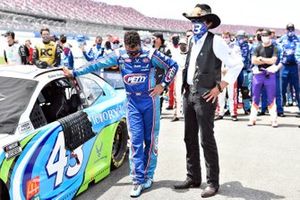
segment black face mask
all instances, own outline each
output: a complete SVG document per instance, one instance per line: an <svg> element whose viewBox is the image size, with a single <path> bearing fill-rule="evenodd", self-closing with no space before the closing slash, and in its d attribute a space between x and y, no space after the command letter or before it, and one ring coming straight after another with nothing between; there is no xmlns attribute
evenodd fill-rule
<svg viewBox="0 0 300 200"><path fill-rule="evenodd" d="M261 34L257 34L256 37L257 37L257 41L261 42L262 41L261 38Z"/></svg>
<svg viewBox="0 0 300 200"><path fill-rule="evenodd" d="M179 44L179 37L173 37L172 40L173 45L176 46Z"/></svg>

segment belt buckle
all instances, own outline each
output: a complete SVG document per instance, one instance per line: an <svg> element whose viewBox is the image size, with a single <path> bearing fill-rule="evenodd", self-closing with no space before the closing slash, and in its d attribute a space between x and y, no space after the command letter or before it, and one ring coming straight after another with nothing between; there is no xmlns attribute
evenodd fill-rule
<svg viewBox="0 0 300 200"><path fill-rule="evenodd" d="M136 92L135 95L137 96L141 96L142 94L142 92Z"/></svg>

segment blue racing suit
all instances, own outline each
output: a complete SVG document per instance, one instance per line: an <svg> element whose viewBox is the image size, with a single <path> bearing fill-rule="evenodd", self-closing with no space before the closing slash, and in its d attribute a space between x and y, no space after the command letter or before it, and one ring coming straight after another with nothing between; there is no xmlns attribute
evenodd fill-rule
<svg viewBox="0 0 300 200"><path fill-rule="evenodd" d="M69 68L67 69L73 69L74 67L74 59L71 49L68 47L64 47L62 52L61 55L61 61L60 65L67 67Z"/></svg>
<svg viewBox="0 0 300 200"><path fill-rule="evenodd" d="M298 104L299 110L300 108L299 87L299 82L298 67L299 59L298 62L295 55L296 51L296 48L299 42L300 42L299 39L296 35L290 36L285 35L280 38L280 41L282 49L281 58L280 62L281 62L283 66L282 71L282 95L285 103L286 99L285 97L287 90L287 86L289 82L293 87L295 91L295 97Z"/></svg>
<svg viewBox="0 0 300 200"><path fill-rule="evenodd" d="M102 48L100 44L96 44L95 46L90 49L88 53L87 54L84 50L83 54L87 61L92 61L100 58L103 57L104 53L104 49L103 46Z"/></svg>
<svg viewBox="0 0 300 200"><path fill-rule="evenodd" d="M244 41L241 43L238 42L238 46L240 47L241 53L243 60L244 65L242 70L239 75L237 81L238 85L238 89L242 90L241 91L243 102L243 107L246 113L246 111L250 111L251 106L250 101L251 100L250 95L249 86L250 88L251 75L250 70L251 72L251 67L250 69L251 63L250 57L251 55L251 50L247 41Z"/></svg>
<svg viewBox="0 0 300 200"><path fill-rule="evenodd" d="M73 75L76 76L100 69L118 65L121 71L128 101L127 108L127 118L131 144L129 160L130 158L130 173L133 179L133 184L142 184L148 179L153 179L154 172L156 167L157 160L158 140L160 121L160 103L159 96L152 97L149 95L156 85L155 72L157 67L165 70L166 72L161 81L167 86L172 82L178 70L178 66L176 62L154 49L142 49L139 56L136 58L129 57L125 49L118 49L102 58L97 60L94 64L73 71Z"/></svg>

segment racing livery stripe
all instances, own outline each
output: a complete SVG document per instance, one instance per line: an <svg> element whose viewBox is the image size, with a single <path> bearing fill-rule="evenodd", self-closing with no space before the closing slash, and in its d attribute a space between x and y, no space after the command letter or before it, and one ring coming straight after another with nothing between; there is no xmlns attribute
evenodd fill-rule
<svg viewBox="0 0 300 200"><path fill-rule="evenodd" d="M22 185L26 185L27 181L31 179L31 176L34 165L37 158L39 154L42 149L42 148L47 141L51 134L49 134L40 142L39 146L33 154L28 162L28 164L25 169L23 175ZM27 188L23 187L23 194L26 194L26 189ZM53 132L55 130L54 128Z"/></svg>
<svg viewBox="0 0 300 200"><path fill-rule="evenodd" d="M0 169L1 172L0 177L7 185L8 189L9 187L9 179L15 164L15 163L19 157L19 156L12 158L8 160L6 159L4 159L2 165ZM38 132L37 132L25 137L20 143L23 150L29 142Z"/></svg>
<svg viewBox="0 0 300 200"><path fill-rule="evenodd" d="M109 174L111 162L112 146L115 132L119 123L119 121L116 122L107 126L103 128L99 135L97 133L97 137L94 142L93 147L91 150L87 165L86 165L83 182L82 183L76 194L76 196L77 196L88 188L88 184L92 181L98 182ZM103 150L102 148L100 153L97 148L97 144L101 144L101 141L104 145L104 149ZM98 155L100 154L105 157L105 160L101 158L102 157ZM97 162L100 160L101 163ZM98 169L98 171L96 170L94 169Z"/></svg>
<svg viewBox="0 0 300 200"><path fill-rule="evenodd" d="M1 166L5 158L5 154L4 151L1 151L0 154L0 168L1 170Z"/></svg>
<svg viewBox="0 0 300 200"><path fill-rule="evenodd" d="M17 160L18 168L14 169L14 170L11 176L14 181L14 183L10 189L10 193L13 195L12 198L13 199L22 199L21 196L22 191L20 191L20 186L22 183L22 178L23 178L22 174L25 167L32 155L36 149L39 145L42 140L50 133L57 128L60 124L57 122L55 122L49 129L44 132L41 131L42 134L38 134L36 138L36 142L33 143L27 151L26 154L21 154L21 159Z"/></svg>

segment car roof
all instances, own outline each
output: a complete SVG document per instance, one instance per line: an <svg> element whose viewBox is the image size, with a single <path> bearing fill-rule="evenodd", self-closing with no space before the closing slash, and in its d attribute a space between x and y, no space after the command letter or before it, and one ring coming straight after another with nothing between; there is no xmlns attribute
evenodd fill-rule
<svg viewBox="0 0 300 200"><path fill-rule="evenodd" d="M30 79L35 80L36 78L37 77L42 74L53 71L61 70L61 68L57 68L41 69L37 67L34 65L3 65L5 66L0 66L0 76L10 77L17 78Z"/></svg>

